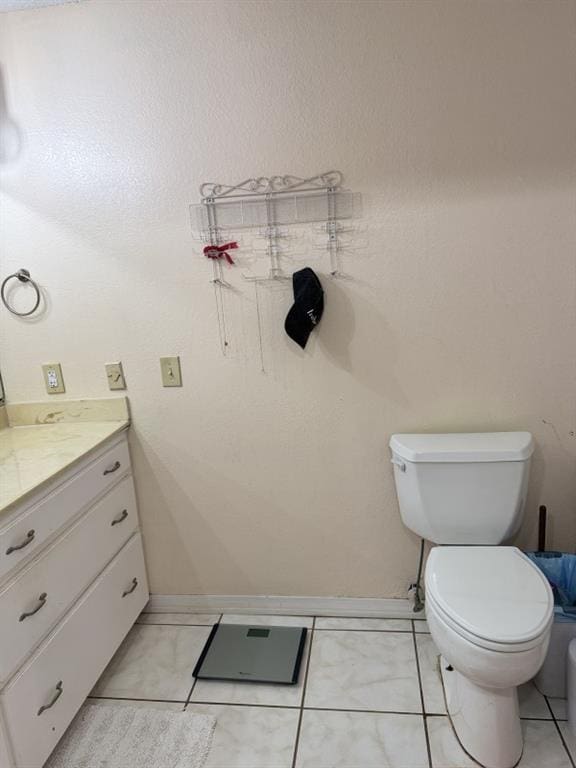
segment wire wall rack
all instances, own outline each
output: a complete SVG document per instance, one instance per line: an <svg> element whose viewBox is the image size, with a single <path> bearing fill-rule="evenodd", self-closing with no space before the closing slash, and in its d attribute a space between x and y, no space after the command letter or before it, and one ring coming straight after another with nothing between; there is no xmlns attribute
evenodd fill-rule
<svg viewBox="0 0 576 768"><path fill-rule="evenodd" d="M334 170L306 178L289 175L249 178L235 185L207 182L200 185L200 202L190 206L192 230L206 245L217 247L232 239L234 231L256 229L265 240L268 263L267 274L260 276L242 274L243 279L255 284L259 329L260 325L257 284L275 281L291 280L291 275L286 274L282 266L282 240L287 226L320 223L326 235L326 247L330 260L330 275L335 278L344 277L340 262L342 246L341 235L344 230L344 222L357 216L360 205L360 195L343 188L343 173ZM213 275L223 353L228 346L223 291L235 289L225 276L223 259L212 259Z"/></svg>

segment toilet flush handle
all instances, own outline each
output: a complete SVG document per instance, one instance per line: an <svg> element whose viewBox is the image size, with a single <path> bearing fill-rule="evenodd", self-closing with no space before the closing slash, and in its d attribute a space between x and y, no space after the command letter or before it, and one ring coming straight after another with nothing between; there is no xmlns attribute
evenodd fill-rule
<svg viewBox="0 0 576 768"><path fill-rule="evenodd" d="M391 463L398 467L401 472L405 472L406 470L406 464L395 457L391 458Z"/></svg>

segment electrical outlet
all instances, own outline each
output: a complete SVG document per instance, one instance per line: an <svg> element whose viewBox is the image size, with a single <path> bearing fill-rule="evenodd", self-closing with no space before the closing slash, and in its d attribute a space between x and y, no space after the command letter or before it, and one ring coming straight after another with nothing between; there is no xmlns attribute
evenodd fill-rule
<svg viewBox="0 0 576 768"><path fill-rule="evenodd" d="M59 363L42 364L43 376L44 374L45 387L48 394L57 394L65 392L65 387L61 367Z"/></svg>
<svg viewBox="0 0 576 768"><path fill-rule="evenodd" d="M162 379L162 383L164 387L182 387L182 381L179 356L177 357L166 357L160 358L161 373Z"/></svg>
<svg viewBox="0 0 576 768"><path fill-rule="evenodd" d="M108 381L109 390L126 390L126 384L122 364L121 362L111 363L105 364L105 368Z"/></svg>

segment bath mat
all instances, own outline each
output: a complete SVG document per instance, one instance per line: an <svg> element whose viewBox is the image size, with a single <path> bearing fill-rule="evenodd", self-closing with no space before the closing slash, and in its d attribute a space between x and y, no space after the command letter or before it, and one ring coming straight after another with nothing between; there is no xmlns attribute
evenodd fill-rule
<svg viewBox="0 0 576 768"><path fill-rule="evenodd" d="M208 756L216 721L212 716L141 707L87 704L81 709L44 768L202 768Z"/></svg>

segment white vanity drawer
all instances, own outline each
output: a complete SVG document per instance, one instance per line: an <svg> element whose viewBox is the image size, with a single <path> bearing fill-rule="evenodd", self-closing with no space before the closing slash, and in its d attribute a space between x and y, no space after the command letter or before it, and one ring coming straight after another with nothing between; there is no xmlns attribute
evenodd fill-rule
<svg viewBox="0 0 576 768"><path fill-rule="evenodd" d="M22 670L3 691L0 701L17 768L41 768L140 612L148 600L148 590L140 535L136 534L128 543Z"/></svg>
<svg viewBox="0 0 576 768"><path fill-rule="evenodd" d="M69 607L121 548L139 526L132 478L130 474L98 502L52 545L0 592L0 682L5 682L18 666L62 616Z"/></svg>
<svg viewBox="0 0 576 768"><path fill-rule="evenodd" d="M130 469L130 460L127 442L125 438L109 450L96 459L84 469L4 527L0 527L0 579L36 551L56 532L63 527L95 498L115 483L120 476Z"/></svg>

